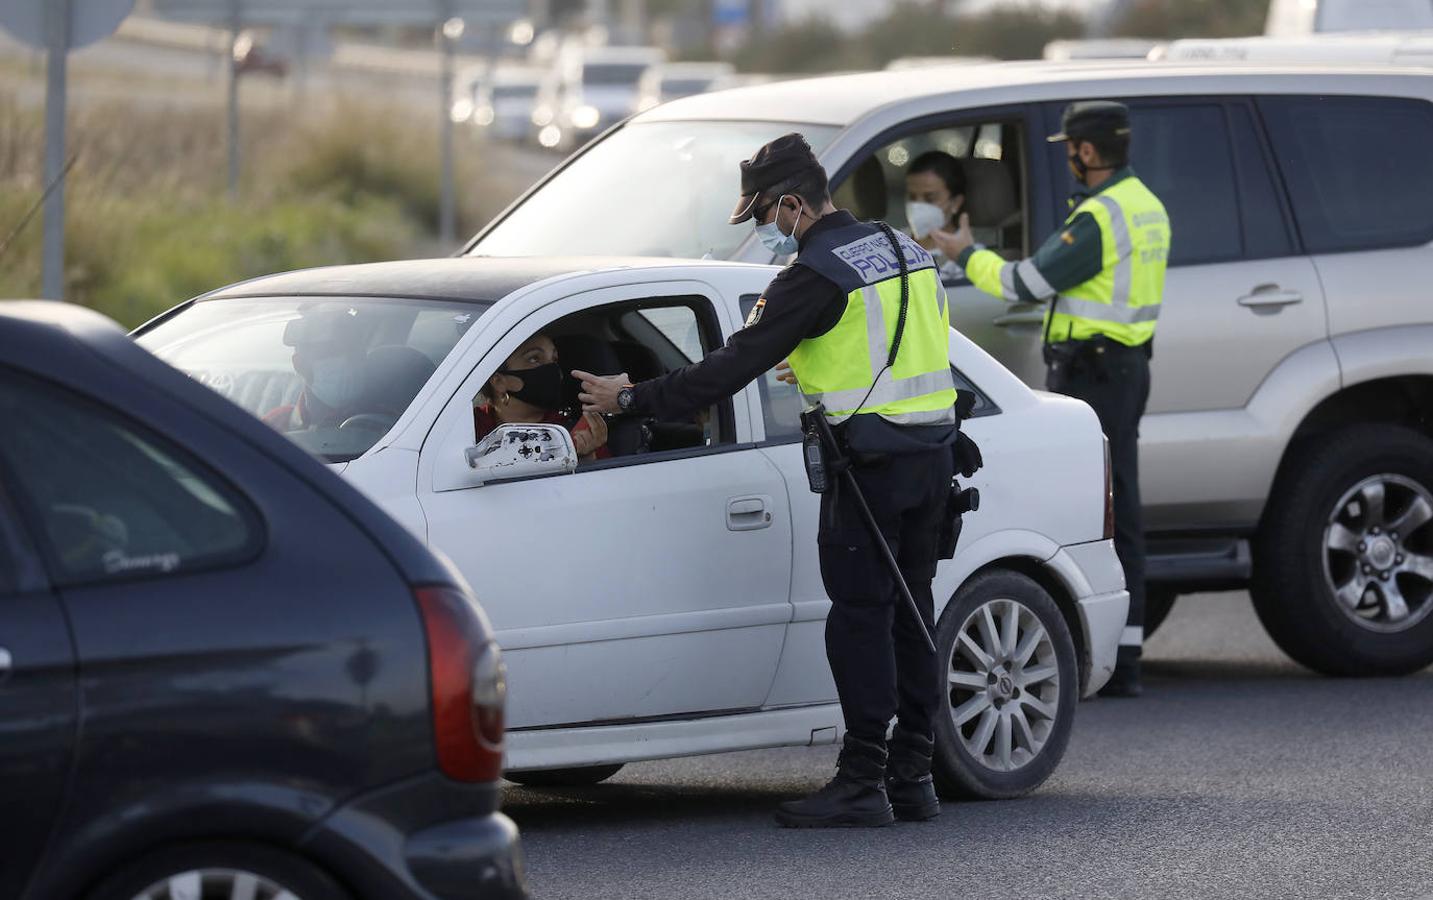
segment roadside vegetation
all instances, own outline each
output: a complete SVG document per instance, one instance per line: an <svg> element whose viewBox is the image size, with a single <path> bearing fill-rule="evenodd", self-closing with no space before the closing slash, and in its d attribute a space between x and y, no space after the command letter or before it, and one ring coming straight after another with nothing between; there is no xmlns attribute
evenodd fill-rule
<svg viewBox="0 0 1433 900"><path fill-rule="evenodd" d="M244 175L238 197L230 200L225 190L227 166L223 107L204 104L177 109L109 102L74 105L69 118L69 150L78 157L67 181L66 297L133 326L187 297L245 278L286 269L446 253L435 236L439 204L437 130L428 112L344 101L299 118L286 109L244 110ZM0 90L0 242L6 239L43 192L43 125L41 108L22 103L14 90ZM459 235L471 233L512 195L481 169L479 148L466 146L459 153ZM0 257L0 297L37 297L41 278L42 216L37 214Z"/></svg>

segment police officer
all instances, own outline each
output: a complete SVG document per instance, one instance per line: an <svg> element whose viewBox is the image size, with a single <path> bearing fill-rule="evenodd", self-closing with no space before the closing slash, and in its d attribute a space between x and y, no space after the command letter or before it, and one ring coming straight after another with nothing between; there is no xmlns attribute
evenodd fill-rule
<svg viewBox="0 0 1433 900"><path fill-rule="evenodd" d="M777 255L800 251L794 263L777 274L731 341L696 364L639 384L578 371L585 410L676 418L734 393L780 362L811 404L824 403L827 419L856 460L855 476L919 606L926 628L934 629L931 585L937 558L937 535L948 508L954 465L951 448L957 437L956 395L949 367L945 298L929 253L908 237L859 221L831 204L826 175L802 135L790 133L769 143L740 165L742 194L730 221L734 225L753 219L761 242ZM780 805L777 821L791 827L886 825L894 818L930 818L940 811L932 783L933 717L942 697L937 663L848 491L822 494L818 539L821 574L832 605L826 625L827 652L847 729L835 779L811 796ZM902 277L891 239L897 240L907 263L907 312L896 359L886 365L900 317ZM898 721L888 749L887 730L893 717Z"/></svg>
<svg viewBox="0 0 1433 900"><path fill-rule="evenodd" d="M1145 605L1144 548L1138 478L1138 427L1150 392L1149 360L1162 298L1170 237L1169 219L1161 202L1135 175L1128 162L1131 129L1127 107L1112 101L1072 103L1064 112L1061 131L1047 140L1066 143L1071 173L1087 190L1071 199L1073 210L1063 227L1029 259L1011 263L973 243L967 217L962 217L958 231L935 233L936 243L962 266L976 287L1010 301L1049 301L1044 327L1047 389L1085 400L1096 412L1110 443L1115 511L1115 543L1130 593L1129 616L1121 638L1115 675L1101 694L1136 697L1141 691L1139 669Z"/></svg>

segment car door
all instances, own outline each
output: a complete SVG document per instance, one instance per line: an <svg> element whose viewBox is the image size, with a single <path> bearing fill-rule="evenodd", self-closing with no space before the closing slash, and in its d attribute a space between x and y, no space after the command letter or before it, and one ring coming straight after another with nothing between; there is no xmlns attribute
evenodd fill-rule
<svg viewBox="0 0 1433 900"><path fill-rule="evenodd" d="M5 486L10 477L0 471L0 847L0 897L19 897L35 862L42 856L55 822L62 808L77 737L75 662L69 632L58 600L51 590Z"/></svg>
<svg viewBox="0 0 1433 900"><path fill-rule="evenodd" d="M637 720L753 709L761 705L771 686L789 613L791 529L781 474L752 444L744 396L723 402L709 419L710 439L701 446L620 457L584 464L571 474L478 485L464 453L475 441L472 406L488 377L521 343L540 331L571 328L574 321L626 321L666 368L719 346L737 323L715 290L701 282L676 280L583 290L588 284L613 282L611 275L563 282L561 293L529 300L506 324L489 327L501 336L474 347L471 373L439 417L420 453L418 492L432 546L450 557L474 586L498 633L509 671L508 724L514 729Z"/></svg>

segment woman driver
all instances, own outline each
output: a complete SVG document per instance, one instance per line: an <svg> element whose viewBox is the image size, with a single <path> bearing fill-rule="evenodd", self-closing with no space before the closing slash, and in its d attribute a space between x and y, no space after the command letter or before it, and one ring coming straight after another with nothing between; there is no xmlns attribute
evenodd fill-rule
<svg viewBox="0 0 1433 900"><path fill-rule="evenodd" d="M576 406L574 393L567 392L567 375L559 364L556 346L546 334L537 333L521 345L490 378L483 392L489 402L474 408L475 437L479 441L499 425L517 423L562 425L570 431L579 458L583 461L609 458L611 454L606 445L608 434L606 422L600 414L575 414L565 411Z"/></svg>

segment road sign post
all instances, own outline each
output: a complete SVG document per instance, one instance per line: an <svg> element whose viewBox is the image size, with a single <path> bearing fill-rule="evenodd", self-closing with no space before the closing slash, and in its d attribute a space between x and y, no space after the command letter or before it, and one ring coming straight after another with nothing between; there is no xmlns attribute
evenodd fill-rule
<svg viewBox="0 0 1433 900"><path fill-rule="evenodd" d="M24 43L46 50L46 83L44 181L49 192L43 200L43 237L41 295L49 299L64 299L64 215L65 179L67 171L66 153L67 58L70 50L87 45L113 33L132 9L134 0L30 0L5 0L0 6L0 25Z"/></svg>

